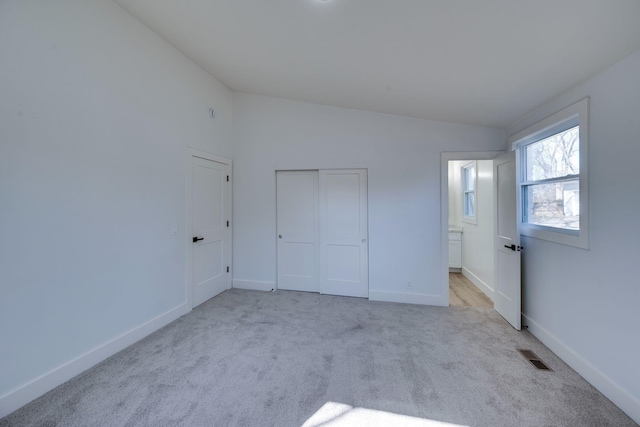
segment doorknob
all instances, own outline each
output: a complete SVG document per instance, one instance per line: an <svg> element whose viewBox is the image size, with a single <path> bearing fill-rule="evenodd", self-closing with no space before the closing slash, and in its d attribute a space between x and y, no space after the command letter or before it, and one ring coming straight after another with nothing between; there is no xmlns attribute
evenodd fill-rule
<svg viewBox="0 0 640 427"><path fill-rule="evenodd" d="M364 239L361 239L362 243L365 243L367 239L366 238L362 238Z"/></svg>
<svg viewBox="0 0 640 427"><path fill-rule="evenodd" d="M510 244L512 245L504 245L504 247L513 250L511 251L516 251L516 245L514 244Z"/></svg>
<svg viewBox="0 0 640 427"><path fill-rule="evenodd" d="M193 237L193 243L196 243L197 241L204 240L204 238Z"/></svg>
<svg viewBox="0 0 640 427"><path fill-rule="evenodd" d="M284 237L280 234L279 236L278 234L278 238L281 239Z"/></svg>

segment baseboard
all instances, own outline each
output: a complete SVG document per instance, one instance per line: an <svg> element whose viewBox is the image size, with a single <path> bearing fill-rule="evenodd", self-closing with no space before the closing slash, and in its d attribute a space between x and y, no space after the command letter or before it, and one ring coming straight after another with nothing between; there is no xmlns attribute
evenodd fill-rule
<svg viewBox="0 0 640 427"><path fill-rule="evenodd" d="M600 371L566 345L556 337L533 320L523 314L523 319L528 327L528 331L530 332L573 369L578 373L636 422L640 424L640 401L607 377Z"/></svg>
<svg viewBox="0 0 640 427"><path fill-rule="evenodd" d="M233 279L233 288L248 290L268 291L267 292L274 290L276 288L276 284L273 282L254 281L242 280L237 280Z"/></svg>
<svg viewBox="0 0 640 427"><path fill-rule="evenodd" d="M392 302L423 305L444 306L448 306L448 301L443 301L443 297L439 295L408 293L377 291L373 291L369 290L369 300L374 301Z"/></svg>
<svg viewBox="0 0 640 427"><path fill-rule="evenodd" d="M494 295L494 290L487 284L476 275L468 269L466 267L462 267L462 274L473 283L484 293L493 301Z"/></svg>
<svg viewBox="0 0 640 427"><path fill-rule="evenodd" d="M173 321L190 311L189 305L185 302L180 305L133 329L93 349L50 371L22 386L0 397L0 418L4 417L49 391L97 364Z"/></svg>

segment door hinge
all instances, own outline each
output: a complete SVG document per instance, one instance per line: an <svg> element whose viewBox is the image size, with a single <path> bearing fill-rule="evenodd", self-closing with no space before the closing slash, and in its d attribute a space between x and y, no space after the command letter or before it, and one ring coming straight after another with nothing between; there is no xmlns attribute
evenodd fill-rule
<svg viewBox="0 0 640 427"><path fill-rule="evenodd" d="M229 221L226 221L226 226L229 227Z"/></svg>
<svg viewBox="0 0 640 427"><path fill-rule="evenodd" d="M230 271L230 267L228 265L227 267L227 273L231 272Z"/></svg>
<svg viewBox="0 0 640 427"><path fill-rule="evenodd" d="M229 182L230 178L228 174L226 177L227 182Z"/></svg>

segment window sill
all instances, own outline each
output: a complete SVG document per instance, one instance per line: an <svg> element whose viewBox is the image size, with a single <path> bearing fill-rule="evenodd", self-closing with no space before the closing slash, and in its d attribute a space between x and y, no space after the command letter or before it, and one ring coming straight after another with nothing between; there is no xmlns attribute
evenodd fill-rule
<svg viewBox="0 0 640 427"><path fill-rule="evenodd" d="M477 225L477 217L463 217L462 219L461 217L461 222L467 223L470 224Z"/></svg>
<svg viewBox="0 0 640 427"><path fill-rule="evenodd" d="M574 230L568 230L522 223L520 226L520 234L526 236L565 245L588 250L589 248L589 242L587 233Z"/></svg>

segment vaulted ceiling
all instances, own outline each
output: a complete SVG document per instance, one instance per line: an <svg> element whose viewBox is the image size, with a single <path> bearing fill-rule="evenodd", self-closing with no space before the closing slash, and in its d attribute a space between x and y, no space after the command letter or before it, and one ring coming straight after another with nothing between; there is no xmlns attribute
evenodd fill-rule
<svg viewBox="0 0 640 427"><path fill-rule="evenodd" d="M640 0L630 0L245 0L114 0L232 90L338 106L429 119L497 127L505 127L533 108L587 79L634 52L640 50Z"/></svg>

